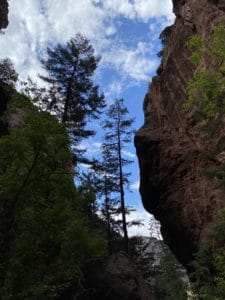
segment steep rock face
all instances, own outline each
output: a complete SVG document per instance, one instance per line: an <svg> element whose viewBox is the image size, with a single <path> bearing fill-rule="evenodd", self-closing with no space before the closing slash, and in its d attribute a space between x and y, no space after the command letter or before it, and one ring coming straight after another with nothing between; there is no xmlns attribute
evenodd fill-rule
<svg viewBox="0 0 225 300"><path fill-rule="evenodd" d="M162 62L157 71L158 75L152 79L152 83L144 101L145 124L136 134L135 143L139 160L141 175L141 185L140 189L144 206L150 212L161 222L162 234L166 242L180 261L187 266L191 259L193 254L198 248L199 243L204 239L209 228L219 210L225 205L224 194L214 183L209 181L202 175L202 171L216 163L207 159L206 154L211 145L204 134L194 129L192 114L182 110L182 104L186 98L186 90L187 84L192 77L195 69L190 60L190 52L184 44L188 37L196 33L205 38L210 37L213 25L225 23L225 0L173 0L176 17L175 23L169 30L170 34L167 40L167 46L164 52ZM212 63L206 60L201 60L201 66L207 67Z"/></svg>
<svg viewBox="0 0 225 300"><path fill-rule="evenodd" d="M0 30L7 27L8 25L8 1L6 0L1 0L0 3Z"/></svg>

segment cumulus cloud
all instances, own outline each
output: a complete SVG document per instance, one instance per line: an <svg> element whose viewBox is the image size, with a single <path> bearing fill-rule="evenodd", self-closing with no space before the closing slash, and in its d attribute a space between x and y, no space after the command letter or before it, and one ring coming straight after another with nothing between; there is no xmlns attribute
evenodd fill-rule
<svg viewBox="0 0 225 300"><path fill-rule="evenodd" d="M17 71L25 78L29 75L34 78L39 73L43 72L39 63L40 59L44 54L47 46L65 42L72 36L79 32L82 33L90 39L97 52L102 55L102 65L107 64L122 75L138 82L147 80L151 71L156 67L156 62L149 57L149 53L146 52L148 45L137 41L137 45L129 48L125 47L113 38L120 29L120 22L118 22L118 17L122 17L128 20L146 22L151 19L163 17L171 21L173 17L171 0L83 0L79 1L69 0L59 0L55 1L49 0L10 0L10 12L9 16L10 22L5 35L0 36L1 45L0 52L0 57L10 57L15 64ZM117 85L118 93L121 91Z"/></svg>
<svg viewBox="0 0 225 300"><path fill-rule="evenodd" d="M145 21L146 22L151 18L158 18L164 16L166 16L171 22L174 18L174 17L172 13L172 1L168 0L155 0L157 1L149 0L134 0L134 4L133 4L138 18Z"/></svg>
<svg viewBox="0 0 225 300"><path fill-rule="evenodd" d="M164 16L166 16L169 20L173 20L174 17L172 11L172 2L169 0L135 0L131 1L127 0L103 0L98 2L98 4L102 4L103 8L108 11L111 16L114 17L119 14L126 18L131 19L137 19L141 21L147 22L150 18L158 18Z"/></svg>
<svg viewBox="0 0 225 300"><path fill-rule="evenodd" d="M128 222L132 221L137 220L141 221L142 225L140 226L134 226L128 227L128 232L129 236L138 236L155 237L159 239L162 239L160 232L160 226L159 222L155 220L153 216L143 209L141 210L132 212L127 216L127 220Z"/></svg>
<svg viewBox="0 0 225 300"><path fill-rule="evenodd" d="M129 76L134 80L138 82L143 81L149 81L149 74L154 71L156 67L158 62L154 59L150 59L150 54L151 44L142 42L138 42L136 49L130 49L121 47L121 48L116 47L111 49L107 54L108 55L103 57L103 64L113 67L113 66L118 70L119 70L121 74L126 77Z"/></svg>

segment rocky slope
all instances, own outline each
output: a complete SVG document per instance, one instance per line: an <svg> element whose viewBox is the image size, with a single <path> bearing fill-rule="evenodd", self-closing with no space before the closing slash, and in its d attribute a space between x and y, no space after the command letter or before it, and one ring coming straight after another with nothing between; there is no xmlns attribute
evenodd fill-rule
<svg viewBox="0 0 225 300"><path fill-rule="evenodd" d="M0 3L0 30L7 27L8 25L8 1L6 0L1 0Z"/></svg>
<svg viewBox="0 0 225 300"><path fill-rule="evenodd" d="M187 266L191 259L193 254L198 248L200 242L204 239L209 228L219 210L224 206L224 193L212 182L208 180L202 175L202 171L215 164L219 165L220 161L212 161L207 158L206 154L208 150L215 141L208 142L205 135L194 128L194 123L191 112L188 113L182 109L182 104L186 98L186 89L188 81L192 78L195 68L190 60L190 52L184 44L188 37L195 34L208 38L212 32L212 27L216 24L225 23L225 0L173 0L176 17L175 23L168 31L167 46L164 51L162 61L157 71L157 76L153 78L152 83L144 101L145 124L136 134L135 143L139 160L141 175L141 186L140 190L145 208L155 216L162 224L162 234L166 242L180 261ZM212 62L208 60L201 60L201 66L208 67Z"/></svg>

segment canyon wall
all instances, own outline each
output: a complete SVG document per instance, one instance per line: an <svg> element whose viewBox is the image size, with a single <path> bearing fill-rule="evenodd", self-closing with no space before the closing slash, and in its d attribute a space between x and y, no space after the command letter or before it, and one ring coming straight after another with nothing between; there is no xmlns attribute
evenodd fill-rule
<svg viewBox="0 0 225 300"><path fill-rule="evenodd" d="M212 35L212 29L215 24L225 24L225 0L173 0L174 10L176 17L175 24L168 29L168 35L161 63L145 97L144 104L145 121L143 127L139 129L135 137L135 143L139 160L141 179L140 191L142 196L144 207L160 221L163 238L177 257L184 265L188 266L194 252L198 249L199 245L206 237L208 231L220 209L225 205L224 193L213 181L209 181L202 173L208 168L221 163L221 159L211 161L206 155L213 143L217 142L218 136L209 141L206 135L196 129L193 118L193 113L185 111L182 107L182 103L186 100L186 88L196 68L191 62L191 52L186 46L186 40L195 33L207 39ZM208 67L212 63L209 59L201 60L199 67ZM225 132L221 132L220 137L225 136Z"/></svg>

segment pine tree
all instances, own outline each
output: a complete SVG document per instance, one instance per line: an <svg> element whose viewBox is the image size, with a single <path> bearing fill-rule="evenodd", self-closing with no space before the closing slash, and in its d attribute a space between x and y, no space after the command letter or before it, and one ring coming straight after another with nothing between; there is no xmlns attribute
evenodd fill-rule
<svg viewBox="0 0 225 300"><path fill-rule="evenodd" d="M129 177L130 173L125 172L124 167L130 164L132 161L128 160L123 157L123 151L125 148L127 143L131 142L131 135L134 131L130 128L135 120L131 118L127 118L128 113L128 109L125 107L123 99L115 99L115 102L108 108L107 114L108 120L106 120L103 127L106 131L105 136L105 143L107 147L111 154L112 171L111 175L113 176L114 180L117 180L117 188L120 196L120 200L119 211L122 216L122 228L124 239L124 248L128 253L128 240L127 223L126 216L127 210L125 204L125 196L124 189L127 184L129 184Z"/></svg>
<svg viewBox="0 0 225 300"><path fill-rule="evenodd" d="M83 201L82 206L82 210L90 216L95 215L97 215L96 214L98 210L98 198L99 190L100 180L98 176L92 169L88 169L88 171L87 172L83 172L80 174L78 174L78 178L79 182L78 184L78 188L77 188L80 193L84 197L85 201Z"/></svg>
<svg viewBox="0 0 225 300"><path fill-rule="evenodd" d="M114 159L113 153L111 153L110 149L107 144L103 143L101 149L102 147L102 152L101 175L101 184L100 188L102 192L101 196L103 197L102 213L107 225L107 233L108 245L109 251L111 251L112 245L112 233L118 231L118 225L112 216L116 213L118 204L118 200L115 195L118 191L117 177L114 175L116 171L117 166Z"/></svg>
<svg viewBox="0 0 225 300"><path fill-rule="evenodd" d="M9 58L3 58L5 59L0 59L0 83L8 84L9 85L14 87L18 79L18 75L15 70L14 66L12 62Z"/></svg>
<svg viewBox="0 0 225 300"><path fill-rule="evenodd" d="M48 74L47 76L41 76L39 77L49 84L48 94L49 98L47 104L47 109L54 112L61 121L61 122L65 124L73 138L73 144L78 145L82 138L86 138L94 134L94 130L88 130L86 127L87 120L90 118L98 118L102 108L105 106L104 95L99 93L99 87L93 83L92 78L96 69L100 58L94 55L94 50L92 46L86 38L80 34L78 34L65 45L58 44L54 49L47 48L48 58L42 60L42 66Z"/></svg>

